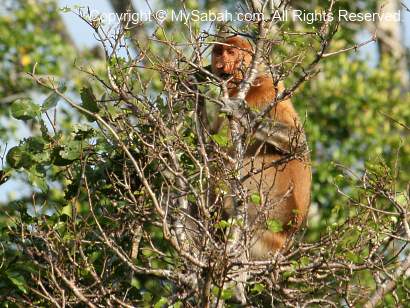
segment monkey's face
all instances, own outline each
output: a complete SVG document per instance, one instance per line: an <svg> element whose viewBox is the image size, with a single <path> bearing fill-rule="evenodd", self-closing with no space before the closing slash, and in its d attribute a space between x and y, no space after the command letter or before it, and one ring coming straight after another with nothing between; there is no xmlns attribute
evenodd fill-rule
<svg viewBox="0 0 410 308"><path fill-rule="evenodd" d="M236 83L240 82L242 80L247 67L250 65L252 58L252 49L250 44L246 41L242 39L237 37L232 38L228 39L222 44L217 44L213 47L212 54L212 72L223 79L227 79L231 78L231 82Z"/></svg>

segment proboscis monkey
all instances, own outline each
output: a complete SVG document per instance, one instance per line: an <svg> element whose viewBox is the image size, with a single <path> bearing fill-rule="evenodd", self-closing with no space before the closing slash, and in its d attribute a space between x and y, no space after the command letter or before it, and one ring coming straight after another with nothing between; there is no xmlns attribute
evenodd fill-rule
<svg viewBox="0 0 410 308"><path fill-rule="evenodd" d="M306 153L302 158L291 160L272 167L272 162L284 157L282 153L260 138L260 133L247 147L245 153L242 174L246 178L242 185L248 190L248 195L259 194L261 201L259 206L247 201L247 208L250 226L254 234L250 243L250 254L252 259L263 259L268 257L270 253L281 249L292 234L300 228L308 212L310 203L311 181L311 171L309 157ZM212 73L224 79L228 79L228 86L229 96L233 98L237 95L240 82L243 80L246 70L252 62L252 46L246 39L236 36L214 45L212 52ZM261 110L275 99L276 93L283 90L282 83L275 84L271 76L262 72L257 77L246 94L245 101L250 108ZM278 103L270 112L269 116L273 123L281 123L299 132L300 121L291 101L287 99ZM225 202L225 211L229 214L232 210L233 202ZM282 231L272 233L272 224L278 228L282 227ZM256 170L262 171L255 174Z"/></svg>

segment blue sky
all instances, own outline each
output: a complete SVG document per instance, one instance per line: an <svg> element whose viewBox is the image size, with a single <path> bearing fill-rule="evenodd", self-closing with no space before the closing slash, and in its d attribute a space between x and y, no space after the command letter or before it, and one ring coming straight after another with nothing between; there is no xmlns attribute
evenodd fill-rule
<svg viewBox="0 0 410 308"><path fill-rule="evenodd" d="M68 29L75 41L78 47L90 47L96 45L92 30L88 25L78 19L78 17L71 13L67 13L63 15L64 20L68 27ZM113 12L108 0L102 0L97 1L89 0L58 0L61 7L67 6L72 7L75 5L80 5L85 7L89 7L91 11L94 10L103 13ZM367 60L373 64L377 63L377 54L376 43L373 42L364 46L358 51L361 58ZM405 44L410 48L410 12L403 10L402 13L402 26ZM133 1L134 6L138 12L149 12L149 9L145 1ZM366 41L370 38L371 34L364 30L358 37L358 42ZM160 5L157 4L161 2L160 0L153 1L151 0L148 2L153 3L152 8L161 9ZM401 2L410 8L410 0L406 0Z"/></svg>
<svg viewBox="0 0 410 308"><path fill-rule="evenodd" d="M69 30L79 47L85 46L88 47L95 45L95 41L92 34L92 30L83 22L79 21L78 17L71 13L67 13L63 15L64 20L67 25ZM91 0L58 0L61 7L67 6L71 7L75 5L80 5L86 7L90 7L90 10L96 10L102 13L112 12L113 11L108 1L104 0L95 1ZM406 45L410 47L410 13L403 10L402 14L403 22L403 27L404 37ZM145 1L137 1L133 0L134 7L140 12L149 11ZM410 9L410 0L401 1ZM161 9L160 5L153 5L153 8ZM161 3L158 0L154 1L151 0L150 3Z"/></svg>

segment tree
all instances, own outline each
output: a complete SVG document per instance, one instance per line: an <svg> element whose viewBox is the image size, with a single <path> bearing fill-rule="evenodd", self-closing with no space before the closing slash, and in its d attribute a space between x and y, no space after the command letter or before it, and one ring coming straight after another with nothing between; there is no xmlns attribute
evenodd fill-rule
<svg viewBox="0 0 410 308"><path fill-rule="evenodd" d="M409 99L397 86L400 75L388 61L373 69L350 54L353 49L351 30L345 30L335 21L315 21L315 32L306 24L290 21L275 24L276 32L270 33L268 21L230 24L232 33L246 33L256 46L255 61L269 63L275 78L285 79L287 88L275 101L292 94L301 114L307 111L305 126L315 168L313 206L318 212L313 216L305 233L298 236L287 250L273 255L271 260L257 261L242 259L247 244L237 245L248 230L243 216L222 219L220 202L210 203L209 195L214 192L220 200L239 176L224 163L229 153L229 137L225 134L208 135L199 111L220 104L227 113L235 103L219 96L220 82L205 68L209 58L205 51L218 38L201 30L199 21L176 25L167 22L150 24L153 36L134 56L128 49L129 28L108 33L101 22L81 10L75 12L94 30L106 56L105 67L93 69L84 58L78 68L82 74L80 88L70 78L65 82L49 77L40 63L27 70L40 91L48 91L41 105L28 98L13 101L10 112L15 119L34 122L32 135L7 151L5 172L12 176L19 173L27 174L27 181L34 189L31 196L5 206L10 218L1 230L3 263L0 272L0 300L6 304L114 306L233 306L238 297L238 273L246 271L245 295L247 304L255 306L364 305L371 307L382 302L386 305L405 303L408 298L408 279L405 274L410 265L407 247L410 237L408 222L409 201L408 186L409 178L408 109ZM54 118L47 115L62 107L62 99L75 116ZM240 234L233 240L226 235L229 228ZM239 115L259 112L238 108ZM326 12L338 10L332 1ZM258 204L258 195L247 197ZM239 164L241 159L238 154L232 159Z"/></svg>

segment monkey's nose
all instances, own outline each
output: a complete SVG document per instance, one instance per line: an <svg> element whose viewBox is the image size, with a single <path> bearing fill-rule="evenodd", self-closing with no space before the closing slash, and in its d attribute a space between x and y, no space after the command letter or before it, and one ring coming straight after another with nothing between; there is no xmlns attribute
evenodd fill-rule
<svg viewBox="0 0 410 308"><path fill-rule="evenodd" d="M224 64L223 71L226 74L232 74L235 69L234 65L232 63L228 62L227 62Z"/></svg>

